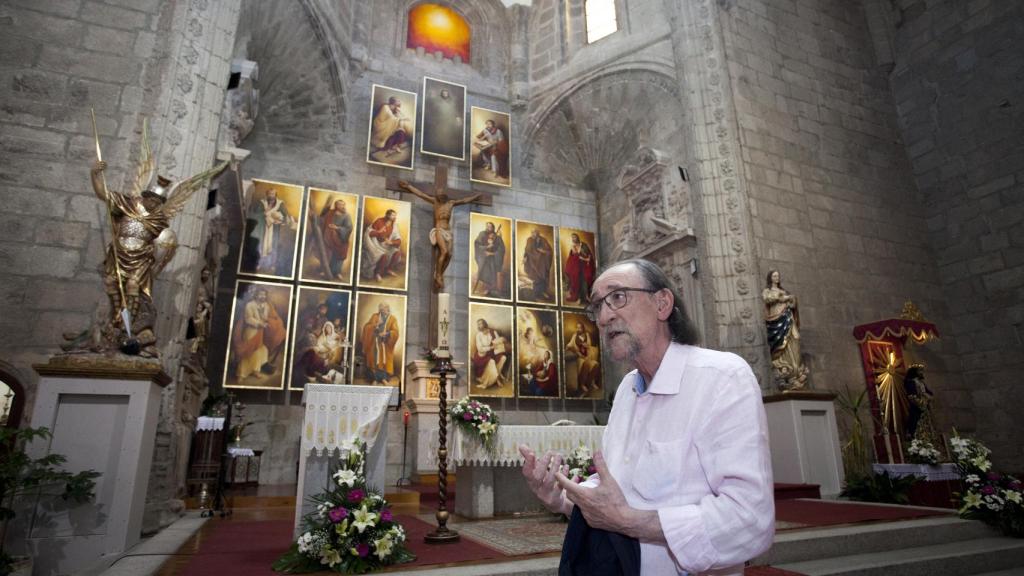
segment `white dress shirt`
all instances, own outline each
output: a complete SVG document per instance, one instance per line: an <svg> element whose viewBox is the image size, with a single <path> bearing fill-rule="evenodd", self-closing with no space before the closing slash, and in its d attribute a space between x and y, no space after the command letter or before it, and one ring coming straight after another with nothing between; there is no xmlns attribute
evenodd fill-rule
<svg viewBox="0 0 1024 576"><path fill-rule="evenodd" d="M618 388L603 440L603 450L609 469L632 508L657 511L668 545L641 542L641 574L645 576L684 574L742 575L743 563L770 548L774 533L774 497L766 418L758 384L748 364L735 354L671 343L652 381L646 386L636 369L625 376Z"/></svg>

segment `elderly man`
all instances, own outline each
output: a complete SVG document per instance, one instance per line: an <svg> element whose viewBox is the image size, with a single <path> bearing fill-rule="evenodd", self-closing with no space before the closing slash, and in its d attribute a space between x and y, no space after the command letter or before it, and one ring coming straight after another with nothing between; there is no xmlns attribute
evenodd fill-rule
<svg viewBox="0 0 1024 576"><path fill-rule="evenodd" d="M598 474L580 485L562 475L562 456L549 452L538 458L527 446L519 447L525 459L522 471L531 489L551 511L572 514L575 507L586 521L585 531L606 531L616 544L623 539L639 540L639 572L644 575L689 574L741 575L744 563L770 547L774 530L774 504L767 426L758 384L748 364L736 355L695 347L697 335L685 312L680 298L658 266L645 260L628 260L609 267L594 283L587 312L597 321L604 345L616 361L629 361L636 369L626 375L618 388L603 440L603 450L593 456ZM594 545L563 556L563 564L570 563L570 573L580 573Z"/></svg>

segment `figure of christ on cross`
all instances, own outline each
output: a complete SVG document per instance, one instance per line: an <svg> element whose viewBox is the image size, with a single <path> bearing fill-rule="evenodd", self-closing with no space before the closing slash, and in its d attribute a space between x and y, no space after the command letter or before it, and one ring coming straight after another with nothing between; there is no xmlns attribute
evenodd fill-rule
<svg viewBox="0 0 1024 576"><path fill-rule="evenodd" d="M430 232L429 238L433 248L433 292L441 292L444 288L444 273L452 258L452 248L451 215L455 206L472 203L490 204L490 197L482 193L467 195L463 191L447 189L447 165L439 164L435 171L434 194L430 194L404 180L397 181L398 189L411 193L429 203L433 206L434 226ZM449 191L460 196L454 198L449 195Z"/></svg>

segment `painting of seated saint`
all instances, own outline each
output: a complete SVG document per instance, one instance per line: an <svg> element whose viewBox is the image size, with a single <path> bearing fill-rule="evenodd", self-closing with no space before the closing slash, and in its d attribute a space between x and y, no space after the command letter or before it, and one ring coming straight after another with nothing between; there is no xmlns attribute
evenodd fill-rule
<svg viewBox="0 0 1024 576"><path fill-rule="evenodd" d="M563 372L565 381L565 398L600 399L604 397L601 361L601 354L598 327L585 314L562 311Z"/></svg>
<svg viewBox="0 0 1024 576"><path fill-rule="evenodd" d="M480 397L514 397L515 391L513 374L514 350L514 343L512 338L513 310L511 306L470 302L469 307L469 324L470 328L469 341L470 374L469 395Z"/></svg>
<svg viewBox="0 0 1024 576"><path fill-rule="evenodd" d="M518 307L517 312L517 337L516 341L518 397L523 398L559 398L561 394L561 373L559 369L558 311L552 310Z"/></svg>
<svg viewBox="0 0 1024 576"><path fill-rule="evenodd" d="M287 366L285 345L289 334L289 314L293 286L251 281L237 281L228 338L228 346L223 383L223 388L284 389Z"/></svg>

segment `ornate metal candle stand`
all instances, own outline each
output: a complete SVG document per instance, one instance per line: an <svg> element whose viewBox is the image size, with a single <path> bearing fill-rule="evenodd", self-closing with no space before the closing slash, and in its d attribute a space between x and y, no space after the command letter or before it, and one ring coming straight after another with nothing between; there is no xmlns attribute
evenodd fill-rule
<svg viewBox="0 0 1024 576"><path fill-rule="evenodd" d="M438 348L436 364L431 372L439 375L440 384L439 395L439 416L438 473L438 510L436 514L438 528L424 536L424 541L431 544L450 543L460 541L459 533L446 527L449 516L447 508L447 460L448 456L447 443L447 384L449 375L455 375L455 370L452 364L450 354L446 348Z"/></svg>

